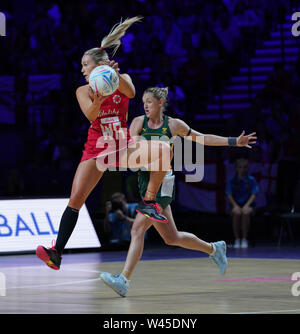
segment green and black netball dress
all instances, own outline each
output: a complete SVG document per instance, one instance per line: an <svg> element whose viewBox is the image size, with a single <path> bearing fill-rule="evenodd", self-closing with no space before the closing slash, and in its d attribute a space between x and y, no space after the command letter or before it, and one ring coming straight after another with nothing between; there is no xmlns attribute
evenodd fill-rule
<svg viewBox="0 0 300 334"><path fill-rule="evenodd" d="M167 206L171 203L174 198L175 192L175 175L173 175L172 167L170 165L170 170L168 171L156 196L156 202L160 204L164 210ZM164 121L161 127L157 129L153 129L148 127L148 117L144 115L144 121L142 130L140 136L144 137L147 140L156 140L169 141L172 137L170 129L168 125L169 116L164 116ZM150 177L150 171L141 171L141 169L138 173L138 183L140 195L143 199L144 198L148 185Z"/></svg>

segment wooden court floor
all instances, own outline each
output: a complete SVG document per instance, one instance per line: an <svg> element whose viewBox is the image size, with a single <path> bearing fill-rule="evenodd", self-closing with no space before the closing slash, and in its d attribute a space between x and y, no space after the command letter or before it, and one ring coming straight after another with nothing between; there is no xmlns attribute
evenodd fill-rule
<svg viewBox="0 0 300 334"><path fill-rule="evenodd" d="M0 294L0 314L7 314L219 314L246 313L255 314L284 313L300 314L300 296L292 295L292 287L296 282L291 280L292 274L300 271L299 260L273 259L228 258L228 269L225 275L221 277L218 273L216 266L208 257L141 261L138 265L131 281L130 289L126 298L121 297L103 283L98 277L101 271L109 271L115 273L121 270L123 262L113 262L67 263L62 266L60 271L54 271L43 265L25 265L28 257L24 256L24 265L11 265L0 269L5 278L5 296Z"/></svg>

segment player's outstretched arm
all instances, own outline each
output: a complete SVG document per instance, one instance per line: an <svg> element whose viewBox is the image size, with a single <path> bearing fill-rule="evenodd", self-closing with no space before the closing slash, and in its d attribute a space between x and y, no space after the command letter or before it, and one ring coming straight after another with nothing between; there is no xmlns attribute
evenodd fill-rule
<svg viewBox="0 0 300 334"><path fill-rule="evenodd" d="M185 137L199 143L199 136L204 141L204 145L211 146L235 146L251 148L250 144L251 145L256 144L256 133L254 132L248 135L245 135L245 131L242 132L240 136L236 137L226 137L210 134L203 134L197 131L192 129L183 121L179 119L172 119L170 126L173 136L178 135L182 137Z"/></svg>

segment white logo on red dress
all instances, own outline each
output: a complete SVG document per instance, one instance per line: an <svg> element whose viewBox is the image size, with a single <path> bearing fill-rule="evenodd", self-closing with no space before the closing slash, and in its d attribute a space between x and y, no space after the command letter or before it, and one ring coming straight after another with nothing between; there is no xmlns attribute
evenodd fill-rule
<svg viewBox="0 0 300 334"><path fill-rule="evenodd" d="M121 96L117 94L113 96L113 102L117 104L119 104L121 101Z"/></svg>

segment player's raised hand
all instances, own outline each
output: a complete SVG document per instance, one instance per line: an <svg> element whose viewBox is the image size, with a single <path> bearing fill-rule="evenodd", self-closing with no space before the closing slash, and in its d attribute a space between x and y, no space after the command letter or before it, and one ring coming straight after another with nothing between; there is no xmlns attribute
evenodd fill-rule
<svg viewBox="0 0 300 334"><path fill-rule="evenodd" d="M249 145L253 145L256 144L256 138L257 140L256 133L257 132L254 132L248 135L245 135L245 131L243 130L241 134L237 139L236 145L240 147L244 147L253 148Z"/></svg>
<svg viewBox="0 0 300 334"><path fill-rule="evenodd" d="M119 73L119 69L120 70L118 66L118 63L113 60L108 60L107 62L106 60L106 65L110 66L111 67L118 73Z"/></svg>

